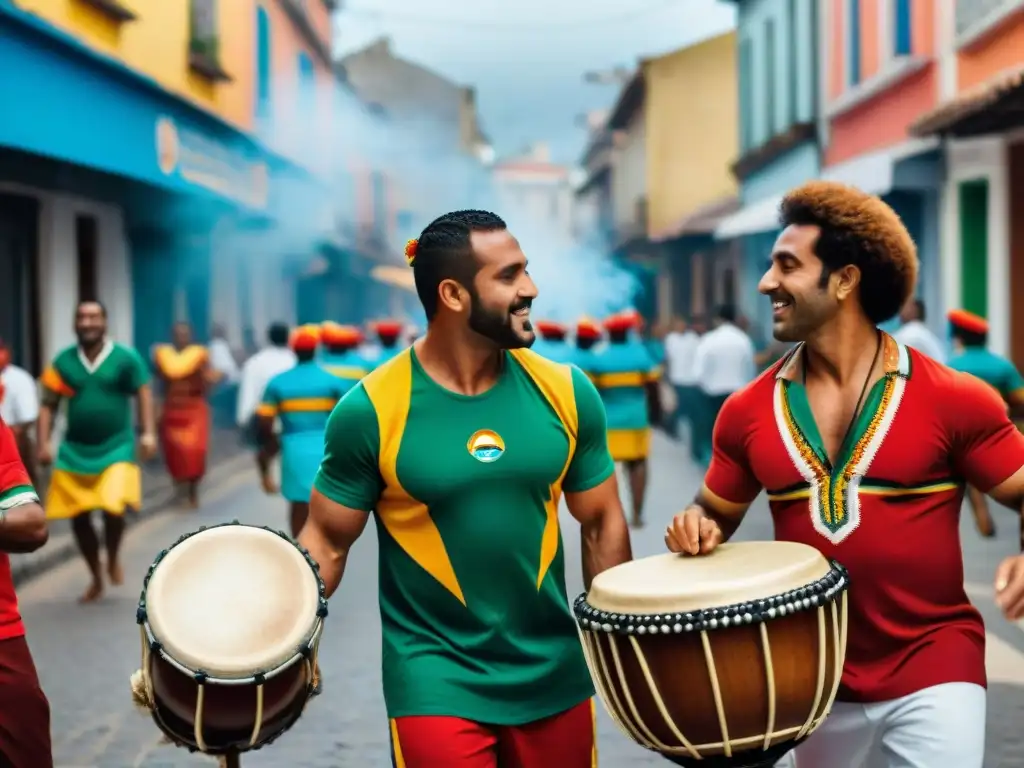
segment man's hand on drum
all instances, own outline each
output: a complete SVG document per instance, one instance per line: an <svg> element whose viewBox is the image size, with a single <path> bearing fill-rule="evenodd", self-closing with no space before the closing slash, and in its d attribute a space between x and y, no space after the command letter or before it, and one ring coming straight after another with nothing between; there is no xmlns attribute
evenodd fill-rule
<svg viewBox="0 0 1024 768"><path fill-rule="evenodd" d="M703 555L711 553L725 539L717 522L706 515L702 507L698 505L692 505L675 516L666 531L665 540L666 545L671 552L692 555Z"/></svg>
<svg viewBox="0 0 1024 768"><path fill-rule="evenodd" d="M1017 621L1024 618L1024 554L1009 557L1002 561L996 572L995 584L996 602L1006 618L1011 621Z"/></svg>

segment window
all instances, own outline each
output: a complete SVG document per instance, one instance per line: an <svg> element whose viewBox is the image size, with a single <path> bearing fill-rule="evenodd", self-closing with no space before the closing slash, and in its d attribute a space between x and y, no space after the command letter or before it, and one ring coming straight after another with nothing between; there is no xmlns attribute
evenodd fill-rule
<svg viewBox="0 0 1024 768"><path fill-rule="evenodd" d="M861 78L861 35L860 12L860 0L847 0L848 14L847 57L847 84L851 86L858 84Z"/></svg>
<svg viewBox="0 0 1024 768"><path fill-rule="evenodd" d="M219 38L217 30L217 0L191 0L190 27L190 52L213 62L218 61L219 47Z"/></svg>
<svg viewBox="0 0 1024 768"><path fill-rule="evenodd" d="M911 0L894 0L894 16L893 20L894 24L893 55L898 56L906 56L912 54L911 13L912 15Z"/></svg>
<svg viewBox="0 0 1024 768"><path fill-rule="evenodd" d="M740 104L740 131L741 151L749 150L753 145L753 139L751 123L752 101L752 94L753 90L751 86L752 70L752 47L750 39L746 39L741 42L739 50L739 70L740 86L739 90Z"/></svg>
<svg viewBox="0 0 1024 768"><path fill-rule="evenodd" d="M259 7L257 11L257 50L256 79L256 113L258 118L267 118L270 114L271 84L271 30L269 16L265 8Z"/></svg>
<svg viewBox="0 0 1024 768"><path fill-rule="evenodd" d="M768 19L765 24L765 52L764 73L765 81L764 85L765 107L765 138L772 138L776 133L776 90L778 86L776 79L776 36L775 23L774 19Z"/></svg>
<svg viewBox="0 0 1024 768"><path fill-rule="evenodd" d="M84 301L98 300L98 231L96 219L92 216L78 215L75 222L76 257L78 278L78 301Z"/></svg>

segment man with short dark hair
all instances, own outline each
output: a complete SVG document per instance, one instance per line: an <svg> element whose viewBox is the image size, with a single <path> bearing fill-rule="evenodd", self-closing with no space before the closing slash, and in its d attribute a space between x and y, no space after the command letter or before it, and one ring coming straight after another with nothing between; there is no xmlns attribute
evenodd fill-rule
<svg viewBox="0 0 1024 768"><path fill-rule="evenodd" d="M241 371L236 416L237 426L243 430L243 440L251 446L257 443L255 420L255 413L267 384L273 377L295 366L296 360L294 353L288 348L289 328L287 324L275 321L269 326L267 336L269 345L252 356L244 364Z"/></svg>
<svg viewBox="0 0 1024 768"><path fill-rule="evenodd" d="M906 302L900 313L901 326L892 334L896 340L927 355L938 362L946 362L946 352L943 345L925 323L926 317L926 307L924 301L918 298L914 298Z"/></svg>
<svg viewBox="0 0 1024 768"><path fill-rule="evenodd" d="M700 389L700 403L696 410L695 422L696 444L695 457L699 463L706 465L711 459L712 435L718 414L727 398L750 382L756 374L755 349L751 338L736 325L737 315L734 307L722 304L715 315L714 329L702 335L698 341L694 361L694 377Z"/></svg>
<svg viewBox="0 0 1024 768"><path fill-rule="evenodd" d="M410 768L591 768L594 757L593 688L567 601L558 509L563 490L571 514L581 523L584 580L631 558L629 537L606 440L604 411L594 386L578 368L550 361L527 349L535 339L529 311L537 292L520 246L499 217L485 211L459 211L437 218L406 249L429 326L424 337L363 379L336 407L327 426L325 455L312 494L309 519L299 539L319 565L329 596L338 588L348 554L374 511L379 549L384 687L395 765Z"/></svg>
<svg viewBox="0 0 1024 768"><path fill-rule="evenodd" d="M54 462L51 444L53 420L62 401L66 403L66 430L58 451L47 494L46 511L50 519L71 519L74 537L90 571L91 581L80 602L95 602L103 593L103 580L99 541L91 519L91 511L102 510L108 577L113 586L124 583L119 554L127 510L139 511L142 502L141 471L136 460L136 440L130 405L133 398L137 399L141 429L140 450L143 461L152 458L156 450L156 431L149 368L137 351L107 338L107 312L99 301L82 301L76 309L75 327L78 343L61 351L41 375L43 395L38 427L39 464L46 466Z"/></svg>
<svg viewBox="0 0 1024 768"><path fill-rule="evenodd" d="M1018 421L1024 418L1024 378L1011 360L991 352L987 347L988 337L988 322L984 318L963 310L953 310L947 315L954 344L954 355L948 362L949 367L972 375L992 386L1007 404L1011 418ZM985 537L995 537L996 527L988 506L986 495L976 487L968 485L966 493L976 526L980 534Z"/></svg>

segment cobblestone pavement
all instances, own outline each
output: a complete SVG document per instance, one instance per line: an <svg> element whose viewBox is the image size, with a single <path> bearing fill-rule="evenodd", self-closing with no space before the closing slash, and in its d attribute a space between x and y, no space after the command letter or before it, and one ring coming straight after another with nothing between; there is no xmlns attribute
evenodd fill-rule
<svg viewBox="0 0 1024 768"><path fill-rule="evenodd" d="M207 490L203 509L195 513L168 512L143 521L129 531L125 551L128 586L110 594L98 605L83 608L74 603L86 577L80 562L72 561L24 585L20 592L29 638L53 712L54 751L57 768L176 768L180 766L213 766L215 762L160 743L157 728L131 705L128 682L140 659L134 611L143 574L158 552L183 533L203 525L237 518L247 522L285 526L284 503L261 495L252 472L246 472ZM297 726L270 749L243 757L246 767L383 768L389 765L386 721L380 691L379 621L376 602L376 553L372 525L351 555L345 582L333 601L321 653L325 694L313 702ZM969 587L990 626L990 729L987 768L1018 768L1024 761L1024 632L1003 622L993 610L989 584L998 558L1011 552L1016 538L1015 522L1006 515L997 541L981 541L966 524L963 531ZM691 498L700 478L679 447L657 435L652 460L648 526L633 535L636 557L662 551L661 533L671 514ZM636 768L668 764L624 739L601 710L599 746L602 768ZM580 591L578 539L571 519L564 524L570 598ZM741 530L742 539L767 539L772 536L766 505L759 501Z"/></svg>

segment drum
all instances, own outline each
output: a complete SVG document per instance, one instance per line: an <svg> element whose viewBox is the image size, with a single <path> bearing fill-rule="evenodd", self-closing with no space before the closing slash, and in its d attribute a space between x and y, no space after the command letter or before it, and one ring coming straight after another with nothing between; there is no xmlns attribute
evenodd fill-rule
<svg viewBox="0 0 1024 768"><path fill-rule="evenodd" d="M839 685L846 649L848 577L844 569L808 546L789 542L723 544L709 556L695 557L667 554L628 562L596 576L587 595L581 595L573 602L587 662L601 700L620 729L638 744L681 766L744 768L771 766L817 728L830 710Z"/></svg>
<svg viewBox="0 0 1024 768"><path fill-rule="evenodd" d="M234 522L200 529L183 537L158 556L146 575L137 615L142 637L142 667L132 679L133 697L148 711L164 734L180 747L216 755L231 755L268 745L298 721L310 696L318 691L317 652L328 605L315 561L284 533Z"/></svg>

